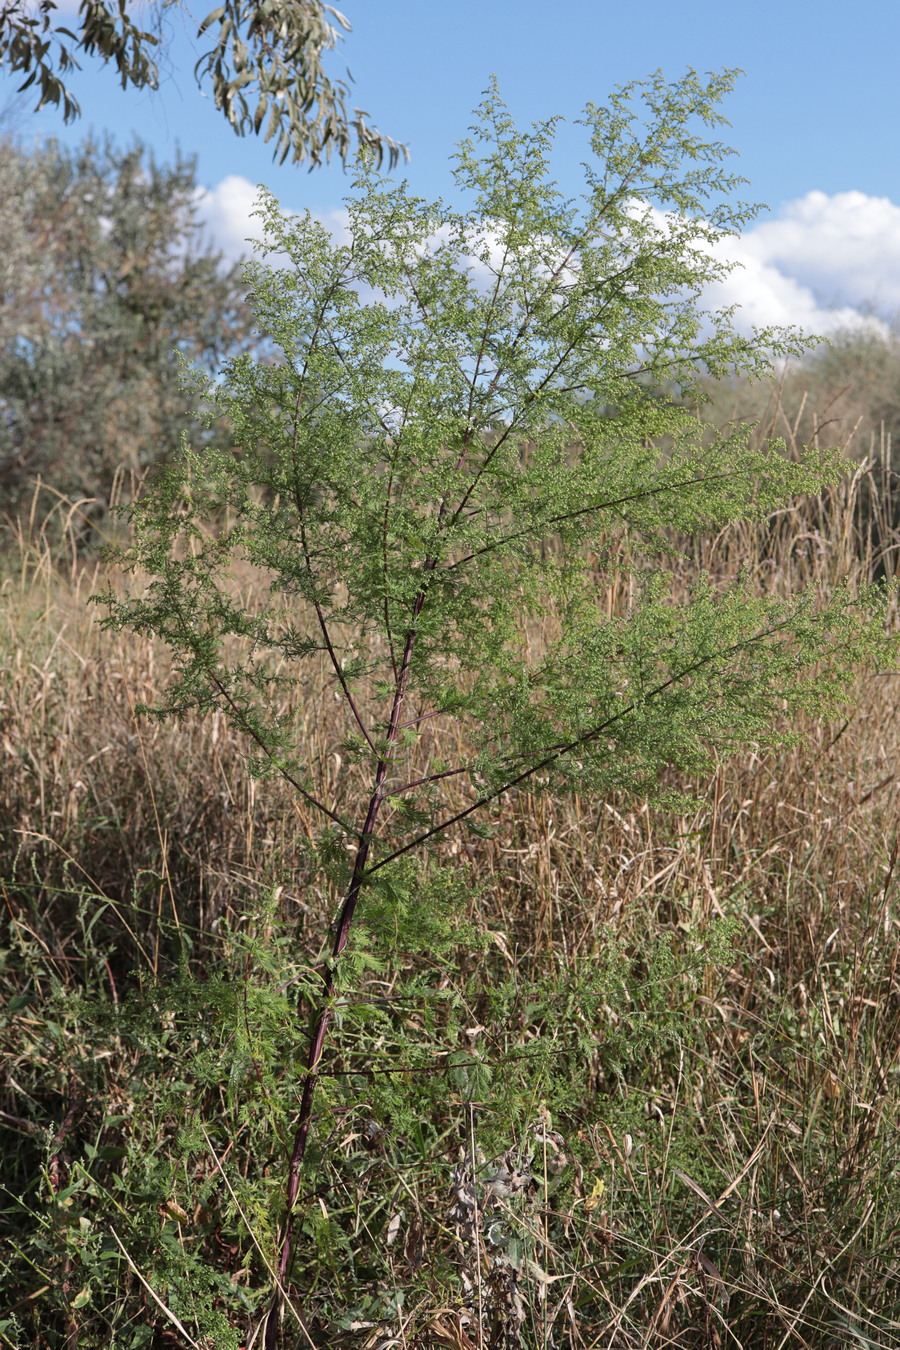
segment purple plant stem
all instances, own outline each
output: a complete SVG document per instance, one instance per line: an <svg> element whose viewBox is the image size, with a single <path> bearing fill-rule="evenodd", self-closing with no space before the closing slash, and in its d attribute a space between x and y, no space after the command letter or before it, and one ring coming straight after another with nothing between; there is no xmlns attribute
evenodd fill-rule
<svg viewBox="0 0 900 1350"><path fill-rule="evenodd" d="M384 787L392 747L396 741L416 636L415 626L408 630L403 656L396 683L386 738L386 751L380 758L364 824L361 831L350 884L339 917L331 958L323 975L323 986L319 1008L309 1045L301 1104L288 1171L286 1191L286 1210L277 1269L276 1291L267 1314L263 1350L276 1350L278 1330L284 1290L292 1252L296 1200L299 1192L300 1176L309 1136L318 1070L332 1016L331 1001L334 995L336 962L348 944L378 815L385 796ZM427 590L426 582L420 591L413 608L413 622L419 618ZM434 563L428 559L427 569L432 571Z"/></svg>

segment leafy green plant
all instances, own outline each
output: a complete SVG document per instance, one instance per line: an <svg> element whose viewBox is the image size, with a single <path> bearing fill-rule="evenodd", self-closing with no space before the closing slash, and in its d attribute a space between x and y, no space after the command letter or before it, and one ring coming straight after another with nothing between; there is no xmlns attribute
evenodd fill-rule
<svg viewBox="0 0 900 1350"><path fill-rule="evenodd" d="M144 580L132 595L105 594L106 626L160 637L174 653L174 676L152 717L221 710L249 742L253 774L280 775L323 824L304 842L309 876L340 901L313 1015L290 1133L280 1231L270 1256L276 1290L263 1341L272 1350L291 1270L298 1196L327 1172L327 1140L313 1127L324 1053L348 1015L357 981L386 948L450 941L462 904L427 851L453 831L485 833L509 796L632 793L672 800L668 771L703 772L734 751L791 739L791 716L832 711L850 699L850 670L885 658L884 596L877 588L765 596L741 576L698 575L686 596L661 566L681 536L758 518L841 477L841 457L817 448L792 461L777 443L755 443L746 427L713 437L683 406L702 373L760 375L774 357L802 349L799 335L768 330L746 339L727 313L704 315L700 292L724 267L709 247L752 217L721 162L729 151L705 135L723 121L717 105L735 80L731 73L626 87L583 116L592 151L581 205L566 200L548 174L554 122L518 132L493 87L456 159L456 187L474 200L469 211L421 200L363 167L348 205L348 243L336 243L313 218L286 219L264 193L265 258L247 270L260 327L282 355L279 361L232 360L220 385L196 380L197 394L234 427L234 449L188 446L132 509L133 543L113 556ZM344 739L327 763L312 750L304 721L305 670L328 668ZM456 1086L473 1100L484 1080L472 1055ZM647 972L651 985L671 979L671 959L660 946ZM335 1233L324 1218L303 1230L327 1252ZM607 606L610 583L623 588L623 604ZM403 1017L388 993L386 1016Z"/></svg>

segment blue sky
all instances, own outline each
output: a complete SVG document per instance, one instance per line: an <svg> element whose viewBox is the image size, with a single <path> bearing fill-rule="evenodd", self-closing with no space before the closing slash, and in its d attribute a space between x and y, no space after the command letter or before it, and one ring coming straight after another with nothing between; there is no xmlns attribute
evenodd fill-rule
<svg viewBox="0 0 900 1350"><path fill-rule="evenodd" d="M378 128L409 144L413 159L401 172L417 192L430 197L450 190L448 159L492 73L516 119L525 124L561 112L570 122L561 132L556 169L562 188L573 195L580 190L581 131L572 125L586 101L602 102L611 88L660 68L674 79L690 65L701 71L739 65L746 73L724 109L733 127L723 135L741 154L735 164L750 180L748 195L772 208L737 248L746 275L733 294L757 321L791 321L831 327L870 307L888 319L900 312L900 100L897 96L896 64L900 43L900 4L873 0L851 5L830 0L755 0L752 6L698 0L647 0L636 6L576 0L563 7L530 0L456 0L452 5L409 0L383 0L377 5L345 0L343 9L354 28L330 60L336 76L348 66L354 74L353 102L366 109ZM289 209L308 208L335 221L348 183L337 166L318 171L274 166L261 140L237 138L195 84L191 68L203 48L183 10L175 8L166 20L171 39L160 93L121 92L114 71L89 64L71 82L84 110L81 122L66 128L54 109L31 115L28 95L15 95L15 81L0 79L0 103L15 110L10 127L20 139L54 135L73 145L88 131L113 133L124 144L138 135L165 161L179 149L197 156L204 211L215 237L230 254L239 251L256 183L265 182ZM194 16L202 19L213 0L199 0Z"/></svg>

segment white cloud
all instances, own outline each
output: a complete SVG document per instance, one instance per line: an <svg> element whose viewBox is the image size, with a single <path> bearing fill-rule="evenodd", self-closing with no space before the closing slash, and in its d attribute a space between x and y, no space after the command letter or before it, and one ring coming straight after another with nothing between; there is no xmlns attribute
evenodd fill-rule
<svg viewBox="0 0 900 1350"><path fill-rule="evenodd" d="M873 197L854 190L830 195L813 190L798 200L785 205L775 219L762 222L745 237L755 256L775 266L809 288L822 303L848 304L855 307L870 305L887 314L900 310L900 207L884 197Z"/></svg>
<svg viewBox="0 0 900 1350"><path fill-rule="evenodd" d="M739 304L745 325L794 324L809 331L827 334L837 329L870 326L885 330L885 321L900 312L900 208L888 199L851 191L830 195L813 190L801 198L783 206L776 216L747 231L740 239L723 241L719 253L741 265L722 283L710 288L705 299L712 305Z"/></svg>
<svg viewBox="0 0 900 1350"><path fill-rule="evenodd" d="M196 197L200 221L205 226L214 247L221 251L229 263L252 258L255 244L263 239L262 220L253 214L258 202L259 188L241 175L229 175L213 189L197 188ZM315 218L321 221L340 245L348 241L349 237L347 210L341 208L325 213L316 213Z"/></svg>
<svg viewBox="0 0 900 1350"><path fill-rule="evenodd" d="M708 288L703 300L709 308L739 305L738 326L792 325L824 335L836 329L882 323L868 314L889 318L900 312L900 207L889 200L851 191L830 195L813 190L736 239L724 240L717 249L720 256L740 264L727 278ZM214 188L198 190L199 209L215 244L232 261L252 253L248 240L261 238L261 222L251 217L259 190L246 179L232 174ZM485 259L471 259L476 280L484 281L499 251L500 239L488 228L484 236ZM317 215L339 242L346 242L348 217L343 209Z"/></svg>
<svg viewBox="0 0 900 1350"><path fill-rule="evenodd" d="M231 262L250 257L253 251L248 239L259 240L262 236L261 222L252 216L258 196L258 188L239 175L228 175L214 189L198 188L196 195L199 215L209 234L215 247Z"/></svg>
<svg viewBox="0 0 900 1350"><path fill-rule="evenodd" d="M850 305L834 305L825 297L838 292L840 279L838 272L822 273L822 290L803 283L786 267L769 258L755 237L757 231L751 231L741 238L723 241L716 251L722 257L738 264L728 276L706 288L702 299L707 308L714 309L735 305L740 307L734 321L743 332L755 327L776 326L795 326L807 332L827 335L837 330L865 327L874 324L882 329L886 326Z"/></svg>

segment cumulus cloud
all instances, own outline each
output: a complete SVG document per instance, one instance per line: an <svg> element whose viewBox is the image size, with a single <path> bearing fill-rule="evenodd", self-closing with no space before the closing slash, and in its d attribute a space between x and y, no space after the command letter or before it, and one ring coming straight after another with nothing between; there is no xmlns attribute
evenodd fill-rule
<svg viewBox="0 0 900 1350"><path fill-rule="evenodd" d="M230 263L245 260L253 256L254 245L263 238L262 221L253 214L258 201L259 188L244 177L230 174L211 189L201 187L197 189L196 198L199 217L213 244ZM349 239L347 211L342 209L316 215L340 244Z"/></svg>
<svg viewBox="0 0 900 1350"><path fill-rule="evenodd" d="M253 242L260 240L262 233L259 220L252 216L259 190L245 178L237 175L229 175L211 189L201 187L197 189L196 198L199 216L215 247L221 251L230 263L251 257L253 250Z"/></svg>
<svg viewBox="0 0 900 1350"><path fill-rule="evenodd" d="M830 195L813 190L798 200L785 205L773 220L762 222L745 237L753 255L791 276L810 289L822 303L848 304L854 307L872 305L875 309L891 315L900 309L900 207L884 197L873 197L854 190Z"/></svg>
<svg viewBox="0 0 900 1350"><path fill-rule="evenodd" d="M754 236L758 231L750 231L741 238L724 240L716 250L720 257L737 264L728 276L706 288L702 302L709 309L738 306L735 323L743 332L755 327L790 326L826 336L835 331L874 326L884 330L886 324L851 305L836 305L828 299L838 288L840 278L836 272L820 274L817 286L806 284L788 267L769 257Z"/></svg>
<svg viewBox="0 0 900 1350"><path fill-rule="evenodd" d="M873 324L884 329L884 321L900 312L900 207L889 200L852 191L830 195L813 190L735 239L724 240L718 247L719 256L739 264L729 276L709 287L703 298L708 308L738 305L737 324L745 330L755 326L792 325L821 334ZM246 179L232 174L214 188L198 190L200 213L215 243L230 260L251 256L251 241L261 237L260 222L250 216L259 190ZM340 210L317 215L340 243L347 239L347 212ZM484 241L492 258L500 243L487 230ZM485 263L473 259L473 272L487 271Z"/></svg>
<svg viewBox="0 0 900 1350"><path fill-rule="evenodd" d="M740 239L723 241L720 254L740 264L727 280L711 288L706 298L710 304L739 304L745 325L792 324L825 334L840 329L868 326L881 328L900 311L900 208L888 199L851 191L830 195L813 190L801 198L785 205L775 216L747 231Z"/></svg>

